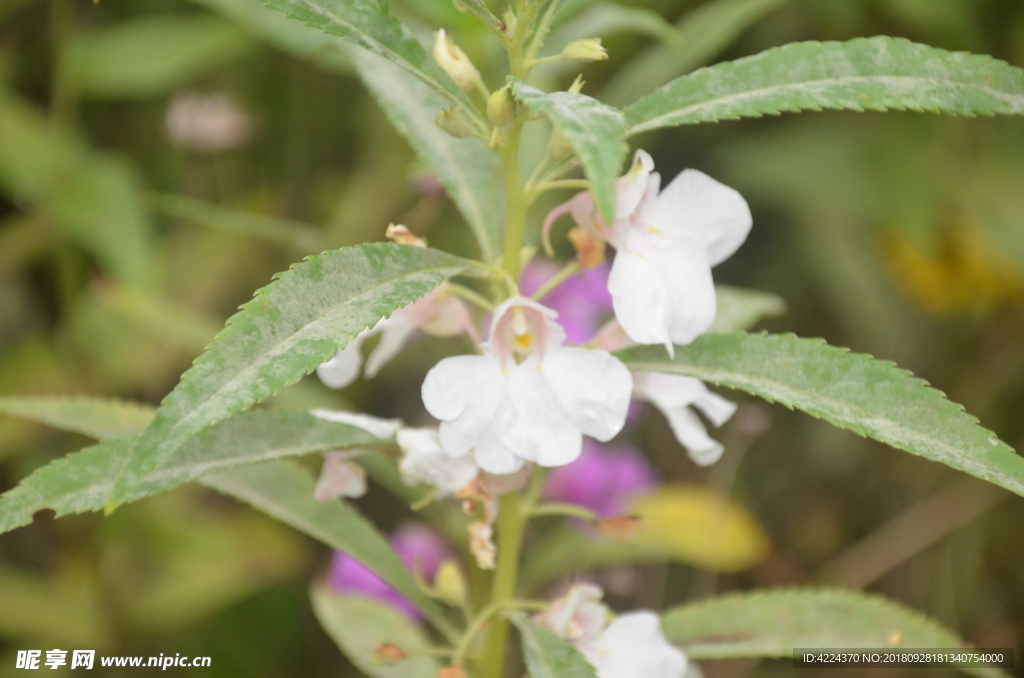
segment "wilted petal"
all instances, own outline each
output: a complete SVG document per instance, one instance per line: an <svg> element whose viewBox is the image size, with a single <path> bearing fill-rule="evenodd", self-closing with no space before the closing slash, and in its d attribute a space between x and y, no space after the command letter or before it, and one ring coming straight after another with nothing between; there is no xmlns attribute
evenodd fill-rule
<svg viewBox="0 0 1024 678"><path fill-rule="evenodd" d="M440 438L446 453L455 456L462 456L474 447L492 422L503 396L505 379L496 358L485 356L457 356L444 359L428 372L422 387L422 398L427 411L442 422L440 428ZM493 471L499 473L516 471L510 471Z"/></svg>
<svg viewBox="0 0 1024 678"><path fill-rule="evenodd" d="M564 348L551 352L543 364L543 373L570 423L585 434L602 441L608 441L619 432L624 424L632 391L632 378L628 369L616 358L609 353L598 349Z"/></svg>
<svg viewBox="0 0 1024 678"><path fill-rule="evenodd" d="M314 496L319 503L327 503L341 497L356 498L363 496L366 492L366 473L363 468L348 460L363 453L361 450L331 452L326 454L320 475L314 491Z"/></svg>
<svg viewBox="0 0 1024 678"><path fill-rule="evenodd" d="M581 643L577 646L596 671L599 678L683 678L687 667L687 659L682 652L668 643L661 630L660 618L654 612L640 611L621 615L607 627L601 637L590 643Z"/></svg>
<svg viewBox="0 0 1024 678"><path fill-rule="evenodd" d="M603 590L599 587L589 584L574 584L563 596L553 601L545 611L535 617L535 621L544 626L560 637L572 641L593 641L600 637L607 624L608 608L601 601L603 597Z"/></svg>
<svg viewBox="0 0 1024 678"><path fill-rule="evenodd" d="M752 217L747 202L738 192L697 170L689 169L681 173L662 191L646 216L645 225L656 228L672 238L678 237L701 243L710 266L714 266L732 255L746 239L752 225Z"/></svg>
<svg viewBox="0 0 1024 678"><path fill-rule="evenodd" d="M399 471L406 477L418 482L437 488L443 496L453 495L461 489L475 480L479 471L471 456L453 457L445 452L441 445L437 429L427 428L402 428L397 435L397 441L404 454L399 464Z"/></svg>

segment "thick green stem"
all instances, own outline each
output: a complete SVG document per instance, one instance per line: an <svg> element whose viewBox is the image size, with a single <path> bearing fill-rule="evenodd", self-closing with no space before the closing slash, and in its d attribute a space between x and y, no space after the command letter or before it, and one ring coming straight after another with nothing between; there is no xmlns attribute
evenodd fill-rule
<svg viewBox="0 0 1024 678"><path fill-rule="evenodd" d="M518 579L519 559L525 524L524 516L520 506L520 496L518 492L510 492L501 497L499 506L498 529L497 560L491 595L491 606L506 606L514 600ZM501 678L504 666L509 632L509 621L499 616L493 620L488 637L480 674L484 678Z"/></svg>
<svg viewBox="0 0 1024 678"><path fill-rule="evenodd" d="M526 197L522 186L519 167L520 141L523 120L518 117L510 124L502 149L502 154L507 200L507 216L506 220L503 267L514 280L518 281L520 272L520 261L526 211Z"/></svg>

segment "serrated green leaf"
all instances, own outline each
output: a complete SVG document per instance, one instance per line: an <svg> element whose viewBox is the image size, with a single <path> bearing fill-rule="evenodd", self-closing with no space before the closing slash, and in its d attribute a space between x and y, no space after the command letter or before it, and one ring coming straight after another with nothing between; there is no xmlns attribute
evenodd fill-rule
<svg viewBox="0 0 1024 678"><path fill-rule="evenodd" d="M749 657L790 657L794 648L960 648L969 646L953 633L920 613L880 597L850 591L819 589L780 589L728 595L670 610L663 615L663 627L667 640L680 647L692 661ZM963 671L981 677L1007 676L1005 672L992 668L971 668Z"/></svg>
<svg viewBox="0 0 1024 678"><path fill-rule="evenodd" d="M745 331L750 329L763 319L780 316L786 312L786 304L783 299L769 292L725 285L715 285L717 307L714 322L707 332L718 333Z"/></svg>
<svg viewBox="0 0 1024 678"><path fill-rule="evenodd" d="M250 49L252 44L244 34L218 17L205 14L168 14L147 16L78 35L66 51L62 60L62 75L83 95L97 97L144 97L165 94L210 69L240 56Z"/></svg>
<svg viewBox="0 0 1024 678"><path fill-rule="evenodd" d="M611 105L626 105L676 77L702 65L731 44L745 31L788 0L712 0L685 14L676 24L679 38L651 48L628 62L613 75L604 89L602 99Z"/></svg>
<svg viewBox="0 0 1024 678"><path fill-rule="evenodd" d="M915 110L966 116L1024 113L1024 71L988 56L951 52L895 38L879 37L841 42L808 42L791 44L735 61L722 63L676 79L625 109L630 135L669 126L778 114L789 111L833 109L855 110Z"/></svg>
<svg viewBox="0 0 1024 678"><path fill-rule="evenodd" d="M440 665L435 658L428 656L414 656L395 664L382 663L376 653L377 645L384 643L392 644L407 653L430 646L429 640L421 629L392 607L372 599L356 595L343 595L336 592L323 582L311 585L310 596L314 613L323 628L349 660L361 671L372 678L436 678Z"/></svg>
<svg viewBox="0 0 1024 678"><path fill-rule="evenodd" d="M595 670L572 644L532 621L520 615L511 615L509 618L519 631L522 641L524 655L530 678L596 678Z"/></svg>
<svg viewBox="0 0 1024 678"><path fill-rule="evenodd" d="M397 64L410 72L458 109L464 119L482 130L489 129L481 114L454 82L436 63L405 26L389 14L384 14L374 0L267 0L266 5L325 33L337 36Z"/></svg>
<svg viewBox="0 0 1024 678"><path fill-rule="evenodd" d="M130 284L145 285L151 278L150 256L153 227L138 201L139 180L133 169L113 156L90 151L80 139L48 122L43 114L0 86L0 188L18 202L32 207L67 238L91 254L113 277Z"/></svg>
<svg viewBox="0 0 1024 678"><path fill-rule="evenodd" d="M563 134L575 151L591 184L591 189L600 212L608 224L614 221L616 193L616 183L628 146L625 139L625 122L621 112L583 94L568 92L545 93L519 80L513 79L511 83L514 96L521 102L532 115L542 115L548 118Z"/></svg>
<svg viewBox="0 0 1024 678"><path fill-rule="evenodd" d="M320 451L358 447L376 447L387 443L356 427L322 420L304 412L255 411L243 413L208 428L186 442L140 483L132 488L125 501L133 501L165 491L208 474L246 464ZM13 489L0 496L0 533L31 523L34 511L47 508L56 512L57 516L101 510L113 486L114 478L128 456L134 435L110 440L57 460L37 470Z"/></svg>
<svg viewBox="0 0 1024 678"><path fill-rule="evenodd" d="M364 50L353 50L353 59L364 84L378 102L394 127L405 137L416 152L430 167L460 210L475 235L483 260L492 261L497 255L497 245L501 237L505 202L503 181L497 156L489 151L483 143L474 138L456 139L435 125L435 118L445 102L429 88L391 63Z"/></svg>
<svg viewBox="0 0 1024 678"><path fill-rule="evenodd" d="M304 377L360 333L397 309L416 301L447 278L474 270L474 263L436 250L393 244L370 244L328 252L309 258L277 276L275 281L263 288L228 321L226 327L184 375L175 390L165 398L152 423L140 434L122 470L118 472L109 502L111 508L123 502L139 482L188 439L206 427L268 397Z"/></svg>
<svg viewBox="0 0 1024 678"><path fill-rule="evenodd" d="M34 421L61 430L77 433L100 440L134 434L143 429L152 420L154 409L149 405L114 399L84 396L0 396L0 414Z"/></svg>
<svg viewBox="0 0 1024 678"><path fill-rule="evenodd" d="M333 35L327 35L314 28L305 25L267 7L263 3L250 0L189 0L194 3L217 13L231 20L253 36L265 41L279 49L332 71L350 75L352 68L345 42Z"/></svg>
<svg viewBox="0 0 1024 678"><path fill-rule="evenodd" d="M202 484L239 499L333 548L348 553L390 584L413 603L440 629L451 629L438 605L425 594L382 535L356 510L343 500L322 504L314 500L314 479L297 465L283 459L203 477Z"/></svg>
<svg viewBox="0 0 1024 678"><path fill-rule="evenodd" d="M686 375L752 394L811 414L838 426L965 472L1024 496L1024 460L956 404L922 380L888 362L827 345L822 339L804 339L789 335L708 334L686 347L676 347L675 360L669 358L662 347L647 346L628 349L616 355L632 370Z"/></svg>

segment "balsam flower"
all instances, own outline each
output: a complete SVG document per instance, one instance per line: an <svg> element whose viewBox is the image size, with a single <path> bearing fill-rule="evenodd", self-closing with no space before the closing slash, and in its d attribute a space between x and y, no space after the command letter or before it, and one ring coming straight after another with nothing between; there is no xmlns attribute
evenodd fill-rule
<svg viewBox="0 0 1024 678"><path fill-rule="evenodd" d="M397 310L388 318L381 320L373 327L360 333L330 359L316 368L317 375L326 386L336 389L345 388L357 378L363 365L361 346L370 337L381 334L380 341L366 361L364 373L367 378L372 378L399 353L412 334L418 330L435 337L450 337L465 333L475 337L476 331L466 308L459 299L447 293L442 285L415 303Z"/></svg>
<svg viewBox="0 0 1024 678"><path fill-rule="evenodd" d="M338 592L362 595L382 602L394 608L413 621L418 621L422 618L415 606L396 590L357 560L343 552L335 551L326 578L329 586ZM432 528L422 523L408 523L397 530L390 539L392 547L409 570L421 576L427 583L431 583L443 562L452 558L448 543Z"/></svg>
<svg viewBox="0 0 1024 678"><path fill-rule="evenodd" d="M518 296L503 303L494 312L488 342L481 346L482 355L447 357L429 371L422 388L423 403L430 414L440 420L439 437L445 452L458 458L472 452L481 469L496 474L513 474L528 460L543 466L560 466L575 460L581 452L583 433L605 442L617 434L624 424L632 388L631 374L623 364L604 350L564 347L565 331L554 320L557 313L529 299Z"/></svg>
<svg viewBox="0 0 1024 678"><path fill-rule="evenodd" d="M553 602L547 610L536 617L536 621L574 645L594 668L598 678L683 678L687 669L687 658L682 652L668 643L662 632L659 615L648 611L636 611L620 615L609 621L610 615L608 608L600 602L604 592L598 587L586 583L573 586L563 597Z"/></svg>
<svg viewBox="0 0 1024 678"><path fill-rule="evenodd" d="M745 240L753 222L748 205L739 193L696 170L684 170L659 194L660 176L653 171L653 161L646 152L638 150L633 168L618 181L615 221L607 225L598 212L590 192L583 192L550 213L545 223L545 234L560 215L570 213L579 226L604 239L618 250L608 281L616 316L629 337L641 344L664 344L670 355L674 353L673 344L687 345L709 328L714 319L717 303L710 269L733 254Z"/></svg>

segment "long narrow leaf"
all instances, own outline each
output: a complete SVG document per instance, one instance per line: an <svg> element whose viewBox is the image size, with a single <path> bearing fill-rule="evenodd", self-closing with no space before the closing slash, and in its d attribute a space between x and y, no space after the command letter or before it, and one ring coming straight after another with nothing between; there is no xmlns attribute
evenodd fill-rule
<svg viewBox="0 0 1024 678"><path fill-rule="evenodd" d="M353 57L360 76L394 126L409 142L420 157L427 162L460 210L474 233L483 259L491 262L497 255L497 244L500 240L504 213L504 187L497 158L482 142L472 138L459 140L440 129L433 120L444 105L443 100L427 87L407 73L381 58L362 50L353 50Z"/></svg>
<svg viewBox="0 0 1024 678"><path fill-rule="evenodd" d="M125 501L133 501L168 490L207 474L257 462L320 451L356 447L376 447L387 443L356 427L322 420L303 412L297 413L260 411L244 413L206 429L183 445L158 468L132 489ZM128 436L107 441L55 461L39 469L17 486L0 497L0 533L28 524L37 510L46 509L54 510L57 516L101 510L113 486L113 478L128 456L134 436Z"/></svg>
<svg viewBox="0 0 1024 678"><path fill-rule="evenodd" d="M405 26L390 14L384 14L375 0L267 0L266 5L326 33L337 36L399 65L413 74L456 107L466 120L476 123L482 130L487 127L480 113L455 83L436 63Z"/></svg>
<svg viewBox="0 0 1024 678"><path fill-rule="evenodd" d="M314 481L303 469L291 462L279 460L205 477L201 483L220 492L234 497L334 548L348 553L390 584L412 602L443 630L449 626L437 604L425 594L384 538L362 515L347 503L339 501L322 504L313 498Z"/></svg>
<svg viewBox="0 0 1024 678"><path fill-rule="evenodd" d="M511 615L511 620L521 635L524 655L531 678L595 678L596 674L593 668L573 645L532 621L520 615Z"/></svg>
<svg viewBox="0 0 1024 678"><path fill-rule="evenodd" d="M790 657L795 648L967 648L967 644L953 633L920 613L879 597L851 591L812 589L781 589L729 595L669 610L663 616L663 629L668 640L681 647L690 659L697 660L762 657ZM963 671L982 678L1008 676L1004 671L992 668L970 668Z"/></svg>
<svg viewBox="0 0 1024 678"><path fill-rule="evenodd" d="M669 358L662 347L648 346L621 351L618 355L631 370L680 374L743 391L800 410L857 433L955 468L1024 496L1024 459L939 391L891 363L830 346L820 339L803 339L790 335L708 334L686 347L677 347L674 360Z"/></svg>
<svg viewBox="0 0 1024 678"><path fill-rule="evenodd" d="M630 135L668 126L772 115L801 110L843 109L856 111L873 110L916 110L967 116L1024 113L1024 71L990 57L942 50L900 39L878 37L844 42L808 42L791 44L736 61L722 63L676 79L625 109Z"/></svg>
<svg viewBox="0 0 1024 678"><path fill-rule="evenodd" d="M0 396L0 414L34 421L60 430L78 433L99 440L130 435L141 430L153 419L153 408L147 405L114 399L80 396Z"/></svg>
<svg viewBox="0 0 1024 678"><path fill-rule="evenodd" d="M393 244L371 244L323 253L292 267L263 289L234 316L163 403L150 426L141 433L117 477L107 507L112 508L126 500L134 486L192 436L208 426L266 398L308 374L365 329L370 328L393 311L414 302L450 276L474 270L471 262L439 251Z"/></svg>

